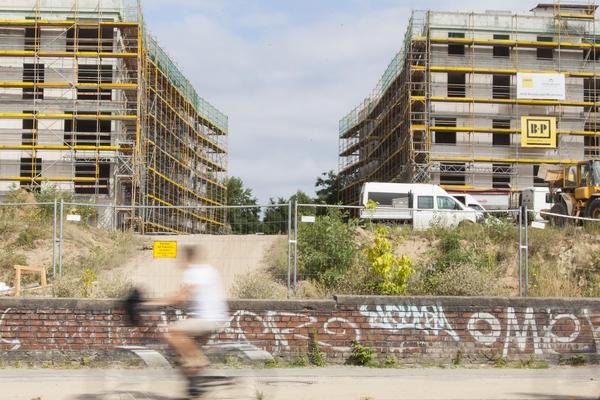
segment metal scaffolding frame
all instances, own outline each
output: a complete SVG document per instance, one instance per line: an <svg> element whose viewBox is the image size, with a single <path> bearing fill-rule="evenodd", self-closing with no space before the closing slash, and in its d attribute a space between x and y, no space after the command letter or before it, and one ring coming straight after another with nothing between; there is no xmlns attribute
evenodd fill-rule
<svg viewBox="0 0 600 400"><path fill-rule="evenodd" d="M535 16L521 13L498 13L512 21L504 29L496 31L478 22L479 17L494 14L458 12L445 14L458 16L466 22L460 26L452 22L442 26L431 21L433 11L414 11L409 21L403 47L390 64L370 96L339 122L339 172L341 180L340 200L347 205L357 203L362 183L369 181L396 182L430 182L435 173L465 177L482 176L518 176L517 166L521 164L565 164L579 161L563 156L560 150L551 158L521 147L511 139L507 155L499 156L494 153L491 143L479 141L482 134L520 134L519 118L524 107L535 108L543 115L556 115L559 137L567 136L600 137L596 122L600 96L596 53L600 43L596 34L595 1L565 2L554 1L550 14L536 16L552 23L547 33L553 41L522 40L523 33L545 33L531 30L521 19ZM582 78L591 82L583 89L583 99L561 101L517 99L514 87L510 82L518 72L551 72L564 73L567 77ZM516 122L506 127L477 126L477 118L499 118L498 114L485 115L479 107L486 104L510 107L508 118ZM556 56L551 66L531 64L518 58L523 49L551 49ZM509 49L510 67L476 55L476 50L493 48L500 45ZM465 137L460 147L434 145L435 134L443 132L459 133ZM481 92L492 88L492 84L477 83L474 77L483 75L508 76L508 85L493 85L493 96L479 96ZM434 82L431 77L441 73L459 73L465 76L465 83ZM585 155L600 155L600 139L585 140ZM464 111L452 113L437 112L435 104L458 104ZM464 46L464 56L455 58L442 56L451 45ZM453 183L442 185L450 189L473 190L493 189ZM577 63L567 59L561 59L561 55L582 51L585 57ZM439 36L439 30L462 31L463 35ZM492 32L505 34L508 38L488 38ZM454 117L454 125L443 121ZM446 96L437 95L448 87ZM457 117L462 119L461 125L456 123Z"/></svg>
<svg viewBox="0 0 600 400"><path fill-rule="evenodd" d="M225 222L224 210L156 209L135 209L134 205L190 206L223 205L226 200L228 118L200 96L144 25L139 0L28 0L0 6L0 60L11 60L0 64L0 125L0 176L0 182L11 181L34 191L47 182L75 193L76 197L116 207L115 224L134 227L144 232L194 233L219 231ZM23 129L16 129L10 120L23 120Z"/></svg>

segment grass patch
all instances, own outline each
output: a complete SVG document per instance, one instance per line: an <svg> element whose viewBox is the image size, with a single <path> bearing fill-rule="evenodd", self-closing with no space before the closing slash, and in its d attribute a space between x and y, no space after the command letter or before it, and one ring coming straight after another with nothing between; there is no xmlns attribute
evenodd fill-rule
<svg viewBox="0 0 600 400"><path fill-rule="evenodd" d="M234 297L242 299L287 299L287 288L281 284L274 281L270 275L265 272L259 271L248 274L241 274L236 276L234 282L232 289L232 293Z"/></svg>

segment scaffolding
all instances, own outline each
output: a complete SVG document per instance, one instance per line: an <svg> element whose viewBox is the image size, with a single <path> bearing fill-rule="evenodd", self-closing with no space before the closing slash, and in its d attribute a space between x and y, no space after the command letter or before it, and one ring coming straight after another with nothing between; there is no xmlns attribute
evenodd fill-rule
<svg viewBox="0 0 600 400"><path fill-rule="evenodd" d="M434 182L453 190L473 190L516 189L540 184L535 171L542 164L569 164L585 158L600 155L600 131L597 127L598 91L597 50L600 46L595 18L596 6L594 1L542 4L529 13L494 11L480 12L453 12L415 11L410 18L403 47L390 64L370 96L340 121L339 138L339 170L342 187L339 200L347 204L357 203L362 183L369 181L396 182ZM566 101L518 99L516 95L516 74L522 72L543 73L554 72L566 75ZM552 151L519 147L520 119L521 115L548 115L557 117L559 147Z"/></svg>
<svg viewBox="0 0 600 400"><path fill-rule="evenodd" d="M0 8L0 153L0 191L6 191L12 183L33 191L51 183L61 190L74 192L75 197L112 206L118 225L134 226L143 232L193 233L218 231L226 220L222 210L202 208L226 204L226 190L228 121L226 116L201 97L144 25L139 0L14 0L12 4L4 3ZM198 206L198 209L153 209L134 206Z"/></svg>

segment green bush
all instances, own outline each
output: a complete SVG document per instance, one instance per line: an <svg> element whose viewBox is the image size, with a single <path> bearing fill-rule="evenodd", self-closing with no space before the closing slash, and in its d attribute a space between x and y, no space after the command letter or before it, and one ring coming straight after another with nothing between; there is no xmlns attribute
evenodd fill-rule
<svg viewBox="0 0 600 400"><path fill-rule="evenodd" d="M353 365L362 366L366 366L372 363L374 359L375 350L371 348L366 345L362 345L359 341L353 341L352 344L351 354L348 360L347 359L348 364Z"/></svg>
<svg viewBox="0 0 600 400"><path fill-rule="evenodd" d="M71 202L73 197L72 193L59 190L55 185L50 185L46 186L43 186L39 192L34 193L35 200L39 203L52 203L56 199L58 204L62 200L65 202ZM42 205L38 206L40 215L42 219L49 220L53 220L54 210L54 204L49 204L47 205ZM59 212L59 205L57 205L57 217Z"/></svg>
<svg viewBox="0 0 600 400"><path fill-rule="evenodd" d="M408 283L409 276L415 271L411 268L412 262L407 256L398 257L392 251L392 245L387 237L389 233L387 228L380 226L375 231L375 239L373 245L365 249L366 256L371 268L370 273L369 285L374 294L393 295L399 295L405 293Z"/></svg>
<svg viewBox="0 0 600 400"><path fill-rule="evenodd" d="M357 224L356 220L344 221L343 215L338 209L330 209L327 215L318 217L315 223L304 223L300 225L298 237L298 260L299 270L303 277L312 279L329 287L335 286L343 275L354 263L358 253L358 247L354 240L354 234Z"/></svg>

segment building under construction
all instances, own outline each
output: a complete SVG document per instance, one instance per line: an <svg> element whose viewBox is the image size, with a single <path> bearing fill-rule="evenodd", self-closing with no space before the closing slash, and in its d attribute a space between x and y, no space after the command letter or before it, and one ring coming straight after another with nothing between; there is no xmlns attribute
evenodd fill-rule
<svg viewBox="0 0 600 400"><path fill-rule="evenodd" d="M470 191L477 195L498 195L497 206L508 205L509 193L517 189L546 185L539 172L542 165L570 163L587 158L600 156L600 123L597 119L600 90L600 26L595 19L596 5L589 1L540 4L528 12L499 11L469 12L416 11L412 13L402 47L388 67L371 95L339 122L339 170L341 181L340 200L348 205L357 203L363 182L431 182L455 191ZM548 134L547 140L536 138L541 131Z"/></svg>
<svg viewBox="0 0 600 400"><path fill-rule="evenodd" d="M107 206L102 212L110 216L113 224L133 226L146 232L171 232L175 233L212 232L220 229L225 219L224 211L218 207L226 201L227 146L228 118L200 97L181 71L150 34L143 23L139 2L132 0L4 0L0 6L0 193L5 193L16 186L36 191L47 185L55 185L58 189L72 192L76 200ZM165 206L193 206L198 208L164 207ZM146 208L133 206L164 206L160 208Z"/></svg>

